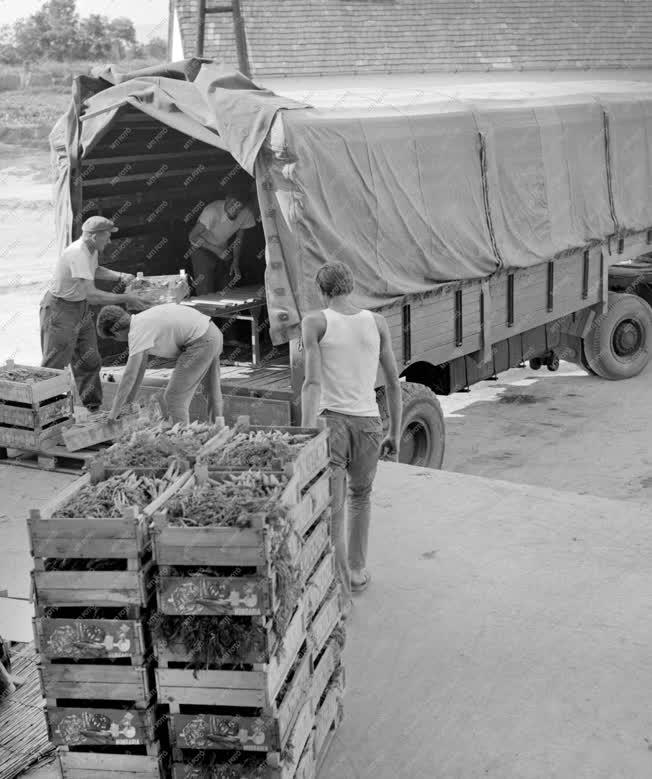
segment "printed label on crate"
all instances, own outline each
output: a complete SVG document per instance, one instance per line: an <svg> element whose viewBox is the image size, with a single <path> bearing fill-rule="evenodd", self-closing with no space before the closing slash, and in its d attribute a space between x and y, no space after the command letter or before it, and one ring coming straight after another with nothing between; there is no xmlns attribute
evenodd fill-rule
<svg viewBox="0 0 652 779"><path fill-rule="evenodd" d="M89 623L80 619L72 619L64 624L45 624L43 631L43 650L45 655L51 657L62 657L79 658L97 654L101 656L114 657L128 656L134 642L133 627L126 623L114 622L109 633L106 627L112 623Z"/></svg>
<svg viewBox="0 0 652 779"><path fill-rule="evenodd" d="M145 712L122 712L118 710L90 711L84 710L52 709L47 711L56 743L70 745L94 744L99 745L118 745L123 744L138 745L146 742L146 727L144 722Z"/></svg>
<svg viewBox="0 0 652 779"><path fill-rule="evenodd" d="M217 610L222 613L229 613L233 611L249 611L256 613L267 608L269 603L269 581L261 579L245 578L239 580L233 577L227 578L202 577L198 576L190 579L183 579L172 577L161 577L160 584L161 600L164 612L170 614L190 614L213 613Z"/></svg>
<svg viewBox="0 0 652 779"><path fill-rule="evenodd" d="M272 721L268 722L261 718L238 717L213 715L177 715L172 715L173 726L176 733L176 744L177 748L196 749L229 749L268 750L273 747L271 736L273 735Z"/></svg>

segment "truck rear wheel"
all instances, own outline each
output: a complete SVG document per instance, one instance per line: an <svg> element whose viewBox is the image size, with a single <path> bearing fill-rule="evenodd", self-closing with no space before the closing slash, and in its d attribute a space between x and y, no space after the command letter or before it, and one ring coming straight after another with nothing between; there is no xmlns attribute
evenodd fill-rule
<svg viewBox="0 0 652 779"><path fill-rule="evenodd" d="M402 425L399 455L398 459L401 463L437 469L441 468L445 447L445 425L442 409L435 393L425 386L417 383L402 382ZM385 391L382 387L377 392L378 403L385 428L388 422Z"/></svg>
<svg viewBox="0 0 652 779"><path fill-rule="evenodd" d="M647 365L652 344L652 310L646 302L634 295L619 293L609 293L607 312L597 317L583 343L585 357L590 368L596 375L609 380L620 380L638 375Z"/></svg>

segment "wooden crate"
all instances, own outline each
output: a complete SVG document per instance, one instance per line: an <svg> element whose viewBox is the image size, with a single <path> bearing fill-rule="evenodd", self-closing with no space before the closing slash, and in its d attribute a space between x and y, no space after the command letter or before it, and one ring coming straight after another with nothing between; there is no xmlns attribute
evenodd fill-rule
<svg viewBox="0 0 652 779"><path fill-rule="evenodd" d="M307 653L297 659L292 676L283 692L280 702L265 710L263 717L251 716L220 715L208 713L193 714L177 713L170 714L170 740L173 747L179 750L217 750L234 749L246 751L271 752L285 747L295 720L311 686L311 657ZM221 705L220 699L214 699L212 705Z"/></svg>
<svg viewBox="0 0 652 779"><path fill-rule="evenodd" d="M35 644L41 658L46 661L57 660L68 660L72 661L130 659L133 665L143 665L148 649L142 622L137 620L120 619L49 618L43 617L34 619Z"/></svg>
<svg viewBox="0 0 652 779"><path fill-rule="evenodd" d="M105 442L114 440L129 431L135 420L139 418L139 410L122 414L117 420L110 422L104 421L104 411L94 418L92 414L87 421L69 426L62 432L63 441L68 450L75 451Z"/></svg>
<svg viewBox="0 0 652 779"><path fill-rule="evenodd" d="M74 663L54 663L42 662L39 669L43 694L48 702L48 707L56 706L58 701L65 699L84 701L101 700L128 701L137 709L146 709L153 701L155 694L149 683L147 671L143 666L105 665Z"/></svg>
<svg viewBox="0 0 652 779"><path fill-rule="evenodd" d="M218 527L180 527L168 525L164 509L165 505L175 494L191 490L198 483L196 474L186 473L144 511L144 515L153 517L150 530L154 559L160 565L209 565L219 567L237 566L246 567L259 566L267 559L268 543L266 539L264 514L252 515L250 528L243 529ZM290 506L290 518L298 534L302 536L328 507L330 500L330 476L326 473L317 479L302 496L296 493L292 484L285 489L281 500Z"/></svg>
<svg viewBox="0 0 652 779"><path fill-rule="evenodd" d="M187 276L179 274L174 275L140 276L126 284L126 292L132 294L153 305L158 305L168 303L178 303L189 297L190 291Z"/></svg>
<svg viewBox="0 0 652 779"><path fill-rule="evenodd" d="M7 361L5 368L32 369L49 374L49 378L30 383L11 380L0 378L0 401L7 402L21 403L30 406L36 406L50 399L69 394L71 390L71 380L70 373L67 369L61 370L20 365Z"/></svg>
<svg viewBox="0 0 652 779"><path fill-rule="evenodd" d="M263 770L256 774L256 779L296 779L297 771L306 750L311 745L312 731L314 719L309 703L304 703L300 710L293 727L290 738L292 745L292 759L281 763L279 752L268 753L266 758L267 764ZM202 770L200 756L195 763L191 757L182 762L176 759L172 774L173 779L214 779L218 774L209 770ZM223 765L233 771L232 776L247 779L252 775L242 770L237 757L242 760L243 754L237 754L235 761Z"/></svg>
<svg viewBox="0 0 652 779"><path fill-rule="evenodd" d="M316 428L284 427L275 427L250 425L248 416L240 416L237 421L238 432L279 432L294 435L308 435L313 436L301 448L292 460L278 462L275 469L279 466L290 478L295 489L301 490L330 464L329 431L324 420L319 420L320 426ZM207 442L201 451L198 459L201 464L202 456L218 449L228 438L226 432L224 438L218 435L211 441ZM248 468L233 468L229 466L209 469L211 473L244 471Z"/></svg>
<svg viewBox="0 0 652 779"><path fill-rule="evenodd" d="M31 430L17 427L0 426L0 447L33 451L41 451L51 443L59 439L71 424L71 420L65 420L60 422L53 424L44 429Z"/></svg>
<svg viewBox="0 0 652 779"><path fill-rule="evenodd" d="M163 767L159 758L154 755L139 755L86 752L75 752L58 749L58 760L61 771L62 779L158 779L166 774L161 771Z"/></svg>
<svg viewBox="0 0 652 779"><path fill-rule="evenodd" d="M306 637L303 603L300 603L290 622L283 641L283 652L253 670L200 670L195 673L192 669L156 668L156 685L161 703L169 705L171 713L180 713L180 707L185 705L206 706L223 706L273 709L275 700L290 672L294 667Z"/></svg>
<svg viewBox="0 0 652 779"><path fill-rule="evenodd" d="M89 705L76 707L66 706L47 708L47 721L51 740L54 745L72 748L83 747L126 747L143 746L149 748L154 753L158 753L158 743L156 739L156 721L154 707L144 710L126 706L106 707Z"/></svg>
<svg viewBox="0 0 652 779"><path fill-rule="evenodd" d="M146 581L152 566L144 561L149 545L146 523L135 506L126 509L121 518L66 518L52 517L53 513L78 491L90 483L90 475L86 474L65 489L41 510L31 510L28 522L28 528L34 565L33 582L38 612L45 607L77 607L91 604L100 607L145 606L148 599ZM83 559L126 560L126 570L79 571L45 570L45 559Z"/></svg>

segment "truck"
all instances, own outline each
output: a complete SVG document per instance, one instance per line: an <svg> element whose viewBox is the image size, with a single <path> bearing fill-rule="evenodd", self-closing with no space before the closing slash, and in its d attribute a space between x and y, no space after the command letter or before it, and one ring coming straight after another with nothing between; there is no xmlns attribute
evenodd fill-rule
<svg viewBox="0 0 652 779"><path fill-rule="evenodd" d="M254 194L260 218L256 229L248 231L242 255L249 257L248 277L225 295L196 296L185 302L216 318L225 335L222 376L227 420L246 413L257 424L299 424L302 379L301 316L319 305L314 284L315 270L330 259L348 262L356 279L355 302L386 316L401 378L404 407L399 461L434 468L442 467L446 428L438 396L463 391L516 366L557 370L560 360L574 361L595 376L616 381L640 374L648 362L651 336L652 178L652 89L634 82L568 84L487 95L485 86L450 93L416 91L372 97L348 92L338 100L313 92L300 100L276 94L204 60L192 59L126 75L108 67L75 79L71 106L49 137L57 169L56 198L57 237L61 248L79 235L82 221L95 213L112 218L120 230L101 262L122 271L152 275L191 273L187 237L205 205L235 188ZM105 400L110 403L126 357L102 341ZM167 380L171 366L159 365L147 370L143 393L157 393ZM382 373L378 373L377 396L382 418L387 419ZM199 396L191 406L191 417L207 413Z"/></svg>

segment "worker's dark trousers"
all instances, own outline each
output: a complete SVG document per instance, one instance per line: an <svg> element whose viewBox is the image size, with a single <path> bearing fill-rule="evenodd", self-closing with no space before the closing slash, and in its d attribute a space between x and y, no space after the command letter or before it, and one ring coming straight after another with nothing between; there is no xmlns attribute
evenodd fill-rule
<svg viewBox="0 0 652 779"><path fill-rule="evenodd" d="M87 301L72 302L58 298L47 292L40 304L40 323L42 356L42 366L58 369L63 369L71 365L81 401L86 408L96 410L102 403L102 390L100 376L101 362L94 323Z"/></svg>
<svg viewBox="0 0 652 779"><path fill-rule="evenodd" d="M191 254L196 295L205 295L223 291L229 286L230 260L224 260L211 251L202 247L194 247Z"/></svg>

